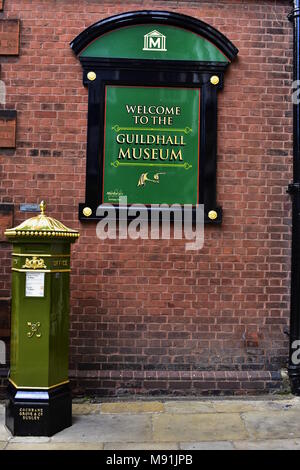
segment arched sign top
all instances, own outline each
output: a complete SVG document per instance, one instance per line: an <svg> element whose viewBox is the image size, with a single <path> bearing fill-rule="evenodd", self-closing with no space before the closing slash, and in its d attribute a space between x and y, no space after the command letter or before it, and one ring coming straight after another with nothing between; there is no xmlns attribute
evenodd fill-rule
<svg viewBox="0 0 300 470"><path fill-rule="evenodd" d="M126 27L108 33L98 38L91 43L80 53L80 57L122 58L154 60L182 60L199 61L222 62L229 62L228 58L215 46L211 42L196 34L178 27L155 24L151 24Z"/></svg>
<svg viewBox="0 0 300 470"><path fill-rule="evenodd" d="M175 60L228 63L234 59L238 52L237 48L221 33L206 23L188 16L175 13L160 11L137 11L114 16L100 21L92 25L84 31L71 42L71 47L75 53L81 57L106 58L162 60Z"/></svg>

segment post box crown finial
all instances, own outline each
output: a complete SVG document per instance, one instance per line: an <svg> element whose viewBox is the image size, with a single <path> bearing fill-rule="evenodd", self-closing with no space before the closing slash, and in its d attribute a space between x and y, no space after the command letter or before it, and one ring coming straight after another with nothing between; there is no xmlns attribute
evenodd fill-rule
<svg viewBox="0 0 300 470"><path fill-rule="evenodd" d="M10 238L21 237L30 237L55 238L59 237L63 239L68 239L71 241L75 241L79 237L79 233L75 230L71 229L67 227L59 221L51 217L45 215L46 204L45 201L41 201L39 205L40 207L40 214L36 216L26 220L16 227L9 229L5 231L5 235Z"/></svg>
<svg viewBox="0 0 300 470"><path fill-rule="evenodd" d="M45 215L46 204L45 201L42 200L40 204L41 215Z"/></svg>

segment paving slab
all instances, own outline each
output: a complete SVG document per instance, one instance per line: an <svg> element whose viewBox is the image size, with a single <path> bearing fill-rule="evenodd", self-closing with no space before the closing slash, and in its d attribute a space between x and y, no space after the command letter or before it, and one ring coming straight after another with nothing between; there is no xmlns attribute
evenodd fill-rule
<svg viewBox="0 0 300 470"><path fill-rule="evenodd" d="M148 442L146 443L106 443L104 446L104 450L178 450L179 448L178 444L176 443L154 443Z"/></svg>
<svg viewBox="0 0 300 470"><path fill-rule="evenodd" d="M151 413L162 412L165 410L163 402L140 402L121 402L103 403L101 406L101 413Z"/></svg>
<svg viewBox="0 0 300 470"><path fill-rule="evenodd" d="M250 435L250 439L278 439L282 438L291 439L300 437L300 410L288 409L285 410L270 412L271 411L242 413L241 416Z"/></svg>
<svg viewBox="0 0 300 470"><path fill-rule="evenodd" d="M73 425L52 437L33 437L12 436L5 426L5 407L0 404L0 449L11 450L33 449L50 450L54 449L127 450L191 450L274 449L282 450L289 449L300 449L300 398L296 397L281 399L266 397L262 399L221 399L181 400L153 401L149 400L125 401L105 403L73 403Z"/></svg>
<svg viewBox="0 0 300 470"><path fill-rule="evenodd" d="M210 441L236 440L245 439L249 437L241 418L237 413L225 414L214 414L210 413L204 414L165 414L158 415L153 415L153 440L161 442L187 442Z"/></svg>
<svg viewBox="0 0 300 470"><path fill-rule="evenodd" d="M4 423L4 417L1 416L0 423L0 441L7 441L11 436L10 432L7 429L2 423Z"/></svg>
<svg viewBox="0 0 300 470"><path fill-rule="evenodd" d="M192 413L214 413L215 411L214 406L212 402L192 401L171 401L169 402L165 402L165 408L166 412L171 413L185 413L183 414Z"/></svg>
<svg viewBox="0 0 300 470"><path fill-rule="evenodd" d="M134 442L146 442L152 440L151 423L151 419L150 415L108 415L103 414L99 415L78 416L73 419L74 425L62 431L51 438L51 442Z"/></svg>
<svg viewBox="0 0 300 470"><path fill-rule="evenodd" d="M281 440L273 439L268 440L248 441L237 441L233 442L234 448L238 450L300 450L300 440L294 439L295 440L289 439L279 439Z"/></svg>
<svg viewBox="0 0 300 470"><path fill-rule="evenodd" d="M82 415L99 414L101 411L101 404L86 403L82 404L73 403L72 406L72 415L74 416L78 415Z"/></svg>
<svg viewBox="0 0 300 470"><path fill-rule="evenodd" d="M56 442L42 443L33 443L35 442L27 443L21 443L9 442L4 450L64 450L103 450L103 443L94 443L90 442L84 443L80 442L78 443L70 442L60 443Z"/></svg>
<svg viewBox="0 0 300 470"><path fill-rule="evenodd" d="M233 450L235 449L233 443L224 441L216 441L212 442L207 442L185 443L180 443L179 446L181 450Z"/></svg>
<svg viewBox="0 0 300 470"><path fill-rule="evenodd" d="M264 401L249 400L249 401L242 400L216 401L213 402L213 408L215 412L226 413L237 413L250 412L252 411L257 412L274 411L278 411L287 409L295 407L300 407L300 403L298 399L294 400Z"/></svg>
<svg viewBox="0 0 300 470"><path fill-rule="evenodd" d="M35 443L49 443L51 438L46 436L12 436L10 440L10 442L17 443L28 443L26 444Z"/></svg>

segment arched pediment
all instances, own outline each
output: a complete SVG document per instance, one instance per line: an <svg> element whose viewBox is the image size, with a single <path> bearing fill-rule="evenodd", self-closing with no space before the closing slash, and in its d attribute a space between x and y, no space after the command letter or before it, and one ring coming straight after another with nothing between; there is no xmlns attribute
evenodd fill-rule
<svg viewBox="0 0 300 470"><path fill-rule="evenodd" d="M137 11L118 15L102 20L90 26L76 37L71 43L71 48L80 57L133 59L199 61L204 62L230 62L234 59L238 52L237 48L221 33L213 27L202 21L185 15L162 11Z"/></svg>

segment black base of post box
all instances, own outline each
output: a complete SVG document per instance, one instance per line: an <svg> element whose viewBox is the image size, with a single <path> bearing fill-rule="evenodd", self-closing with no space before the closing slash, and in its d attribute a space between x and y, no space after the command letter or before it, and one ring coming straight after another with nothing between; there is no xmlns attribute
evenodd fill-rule
<svg viewBox="0 0 300 470"><path fill-rule="evenodd" d="M14 436L51 436L60 431L72 425L72 408L71 393L69 384L65 384L48 390L42 389L19 389L9 382L8 391L8 401L6 405L6 426Z"/></svg>

